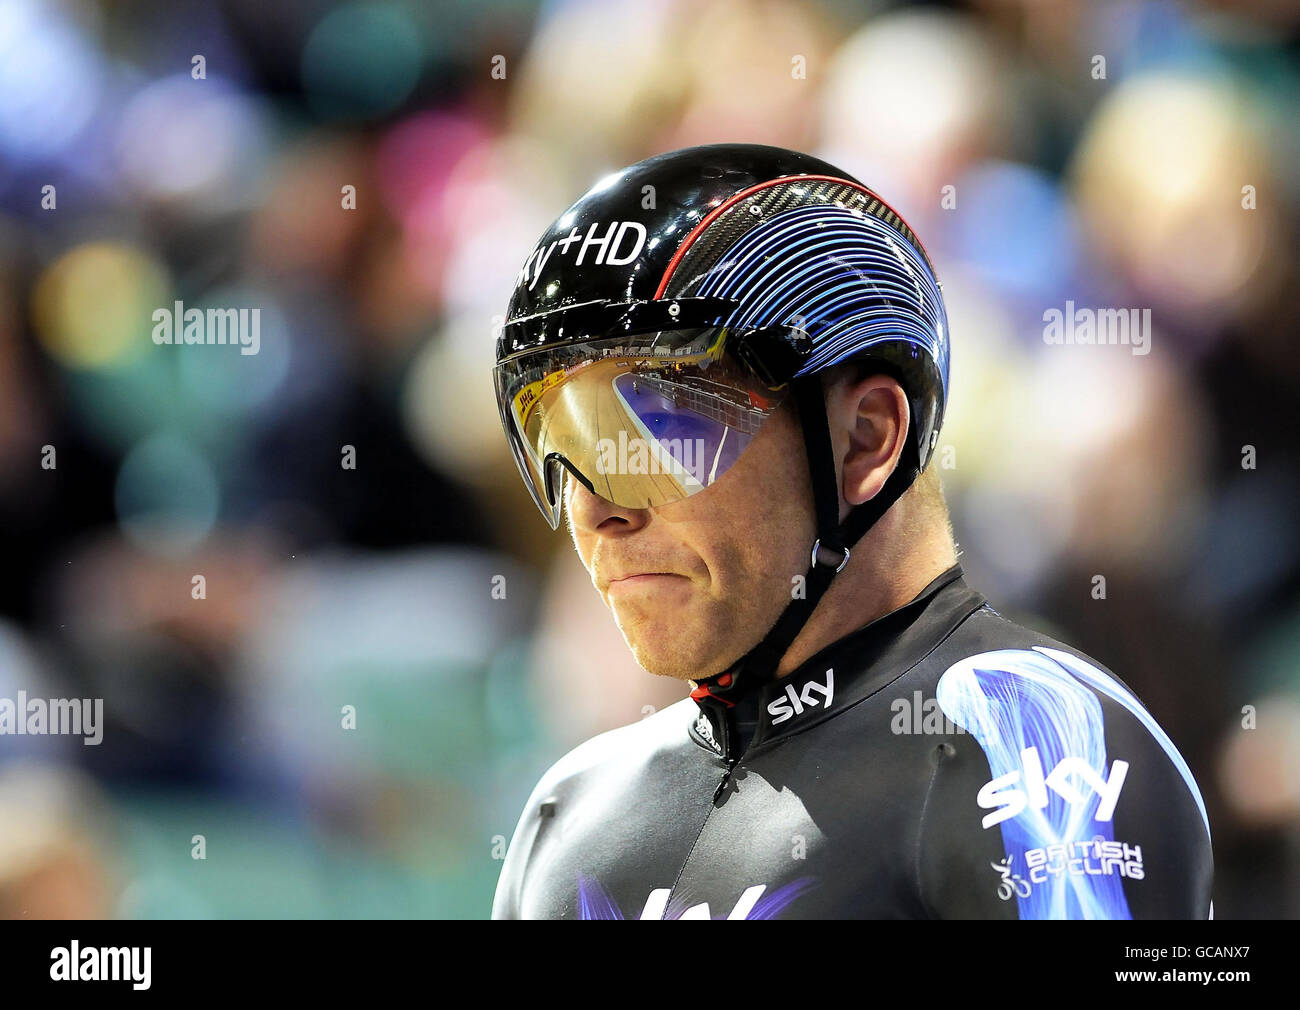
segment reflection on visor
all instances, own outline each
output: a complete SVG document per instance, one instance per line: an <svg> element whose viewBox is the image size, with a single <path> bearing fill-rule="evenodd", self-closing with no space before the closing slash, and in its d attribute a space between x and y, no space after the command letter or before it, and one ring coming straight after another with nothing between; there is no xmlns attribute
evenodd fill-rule
<svg viewBox="0 0 1300 1010"><path fill-rule="evenodd" d="M728 331L710 328L615 338L540 350L498 365L496 378L502 411L520 468L539 505L554 525L558 520L561 468L571 469L598 495L625 507L652 507L680 500L712 484L733 464L783 397L784 390L768 390L745 368L723 353Z"/></svg>

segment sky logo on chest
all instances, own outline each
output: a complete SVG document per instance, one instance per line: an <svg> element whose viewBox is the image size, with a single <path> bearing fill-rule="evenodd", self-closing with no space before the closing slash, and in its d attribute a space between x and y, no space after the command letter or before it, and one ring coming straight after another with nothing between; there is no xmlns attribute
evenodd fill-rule
<svg viewBox="0 0 1300 1010"><path fill-rule="evenodd" d="M766 710L771 718L771 725L776 726L795 718L810 710L819 708L828 709L832 704L834 693L834 678L833 669L827 669L823 679L811 678L804 682L801 687L795 684L786 684L782 693L768 703Z"/></svg>
<svg viewBox="0 0 1300 1010"><path fill-rule="evenodd" d="M672 889L667 887L651 889L638 919L669 920L759 920L776 918L798 897L816 885L815 877L805 876L772 890L765 883L744 888L730 911L713 915L708 902L692 902L679 897L670 899ZM578 920L624 920L625 916L617 903L594 878L578 874Z"/></svg>

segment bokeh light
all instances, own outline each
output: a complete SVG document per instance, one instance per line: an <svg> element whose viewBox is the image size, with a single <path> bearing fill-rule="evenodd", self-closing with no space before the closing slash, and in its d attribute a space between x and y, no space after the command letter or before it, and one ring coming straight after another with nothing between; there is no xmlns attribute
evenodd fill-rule
<svg viewBox="0 0 1300 1010"><path fill-rule="evenodd" d="M34 287L32 311L35 325L45 350L68 367L94 369L114 367L127 362L151 346L152 313L169 302L169 283L166 268L145 250L115 242L88 242L67 252L47 268Z"/></svg>
<svg viewBox="0 0 1300 1010"><path fill-rule="evenodd" d="M127 453L118 476L115 497L120 524L127 537L141 550L168 555L183 555L198 546L213 528L220 506L220 488L212 468L205 458L186 442L170 434L160 434L143 442Z"/></svg>
<svg viewBox="0 0 1300 1010"><path fill-rule="evenodd" d="M302 82L313 110L324 118L365 119L393 111L408 97L420 76L424 54L419 28L403 6L395 3L367 2L342 4L327 13L311 32L302 53Z"/></svg>

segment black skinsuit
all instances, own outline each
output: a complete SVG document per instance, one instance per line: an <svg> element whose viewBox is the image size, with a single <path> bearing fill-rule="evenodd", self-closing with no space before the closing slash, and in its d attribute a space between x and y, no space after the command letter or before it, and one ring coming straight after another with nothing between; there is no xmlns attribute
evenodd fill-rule
<svg viewBox="0 0 1300 1010"><path fill-rule="evenodd" d="M600 735L573 750L546 773L529 799L509 847L494 902L493 918L1205 918L1211 913L1212 853L1201 796L1181 756L1125 685L1094 662L998 615L953 567L911 603L832 644L786 677L754 691L726 676L702 682L690 697L634 724Z"/></svg>

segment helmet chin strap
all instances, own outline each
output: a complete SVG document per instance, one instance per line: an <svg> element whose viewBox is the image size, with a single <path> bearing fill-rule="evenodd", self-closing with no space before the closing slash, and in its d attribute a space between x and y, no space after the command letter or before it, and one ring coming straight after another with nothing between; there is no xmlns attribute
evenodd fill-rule
<svg viewBox="0 0 1300 1010"><path fill-rule="evenodd" d="M839 571L849 562L850 550L916 480L919 470L913 440L910 436L896 466L878 493L870 500L853 508L842 525L839 521L839 492L823 387L818 373L792 379L791 386L801 423L811 479L818 535L810 551L810 566L806 574L803 598L793 598L762 641L730 668L727 683L742 681L751 687L774 680L779 663L812 614Z"/></svg>

